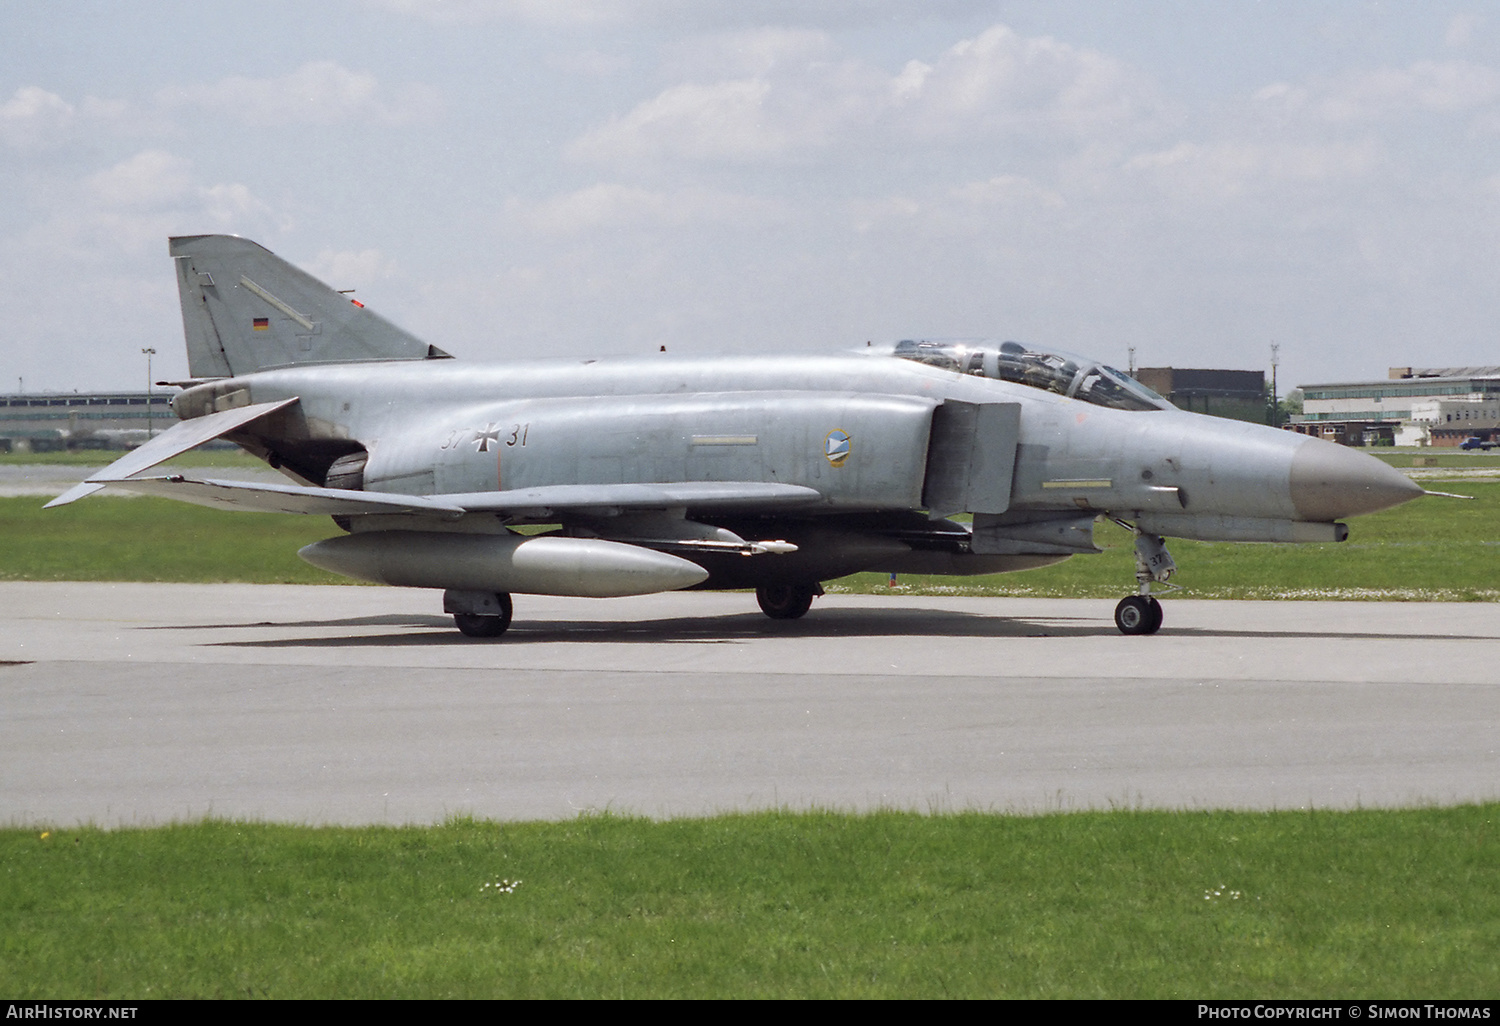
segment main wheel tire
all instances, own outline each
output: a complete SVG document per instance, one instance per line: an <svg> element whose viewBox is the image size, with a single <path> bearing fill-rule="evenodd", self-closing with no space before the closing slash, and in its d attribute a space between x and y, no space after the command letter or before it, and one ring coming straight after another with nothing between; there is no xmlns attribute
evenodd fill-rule
<svg viewBox="0 0 1500 1026"><path fill-rule="evenodd" d="M1163 608L1160 602L1155 597L1146 596L1150 612L1150 627L1145 633L1149 635L1157 633L1162 625L1164 617Z"/></svg>
<svg viewBox="0 0 1500 1026"><path fill-rule="evenodd" d="M481 639L498 637L505 633L511 623L513 608L509 593L497 593L500 612L496 615L489 615L454 613L454 621L459 631L467 637Z"/></svg>
<svg viewBox="0 0 1500 1026"><path fill-rule="evenodd" d="M803 584L778 584L758 587L756 592L758 604L765 615L773 619L788 620L800 618L809 611L816 591L815 586Z"/></svg>
<svg viewBox="0 0 1500 1026"><path fill-rule="evenodd" d="M1155 633L1161 625L1162 613L1159 602L1147 596L1134 595L1121 600L1114 611L1115 623L1122 634L1131 635L1147 635Z"/></svg>

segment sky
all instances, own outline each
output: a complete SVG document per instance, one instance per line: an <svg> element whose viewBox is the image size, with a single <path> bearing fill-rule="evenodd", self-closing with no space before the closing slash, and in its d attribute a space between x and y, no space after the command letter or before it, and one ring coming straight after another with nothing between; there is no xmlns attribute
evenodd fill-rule
<svg viewBox="0 0 1500 1026"><path fill-rule="evenodd" d="M909 337L1007 337L1140 366L1265 368L1279 345L1279 386L1385 377L1388 366L1500 365L1500 4L1438 0L1133 0L210 0L3 0L0 28L0 391L144 388L148 346L157 380L187 376L168 235L225 232L252 238L460 359L495 361L673 352L687 354L820 352Z"/></svg>

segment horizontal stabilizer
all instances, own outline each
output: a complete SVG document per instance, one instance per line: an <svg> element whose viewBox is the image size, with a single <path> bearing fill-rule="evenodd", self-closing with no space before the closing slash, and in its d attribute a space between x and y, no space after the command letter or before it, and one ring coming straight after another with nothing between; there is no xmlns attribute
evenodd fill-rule
<svg viewBox="0 0 1500 1026"><path fill-rule="evenodd" d="M174 425L47 504L44 508L65 505L94 492L110 483L120 481L137 474L272 413L297 403L300 399L294 398L221 411Z"/></svg>

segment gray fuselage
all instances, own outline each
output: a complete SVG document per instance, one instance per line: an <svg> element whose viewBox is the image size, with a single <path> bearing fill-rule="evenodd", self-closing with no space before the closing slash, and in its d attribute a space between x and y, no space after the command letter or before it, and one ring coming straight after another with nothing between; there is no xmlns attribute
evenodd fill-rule
<svg viewBox="0 0 1500 1026"><path fill-rule="evenodd" d="M1129 519L1148 514L1179 519L1199 537L1211 517L1280 523L1325 523L1410 497L1378 461L1318 440L1270 428L1174 410L1116 410L1007 381L956 373L903 360L855 354L820 356L625 359L562 363L474 364L453 360L375 362L269 370L199 386L178 397L178 415L188 418L230 403L300 397L300 413L279 424L281 435L257 439L275 461L308 483L323 485L330 454L367 451L363 487L421 495L571 484L698 480L769 480L815 488L823 498L809 512L908 510L920 507L933 409L945 402L1015 405L1020 415L1007 508L984 511L1094 511ZM824 450L833 433L847 435L847 456L835 463Z"/></svg>

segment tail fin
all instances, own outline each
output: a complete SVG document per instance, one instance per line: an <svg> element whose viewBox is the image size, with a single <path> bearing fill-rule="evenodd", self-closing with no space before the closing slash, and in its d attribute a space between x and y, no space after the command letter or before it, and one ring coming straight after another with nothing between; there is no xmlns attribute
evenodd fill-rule
<svg viewBox="0 0 1500 1026"><path fill-rule="evenodd" d="M449 355L427 344L278 257L257 243L234 236L205 235L170 238L169 246L176 268L191 375L202 378L238 375L266 369L300 364L436 358Z"/></svg>

